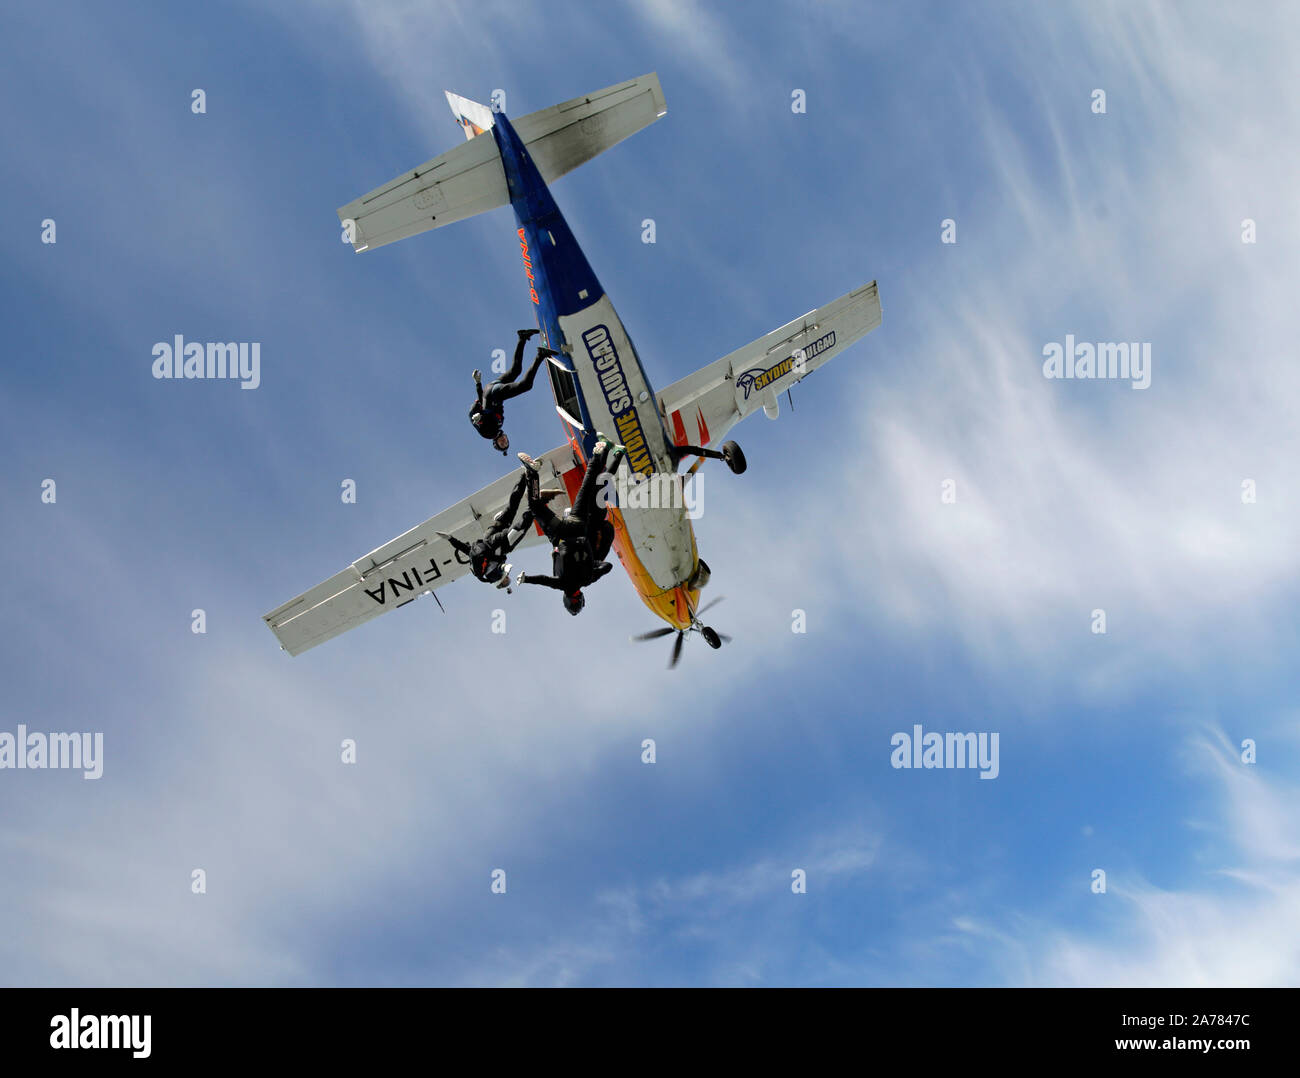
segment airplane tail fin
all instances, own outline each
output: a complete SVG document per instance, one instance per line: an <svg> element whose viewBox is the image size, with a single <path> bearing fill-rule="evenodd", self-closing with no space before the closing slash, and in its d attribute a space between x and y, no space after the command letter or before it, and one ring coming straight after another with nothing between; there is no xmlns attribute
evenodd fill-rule
<svg viewBox="0 0 1300 1078"><path fill-rule="evenodd" d="M479 103L452 93L445 90L445 95L457 122L463 129L467 141L485 133L494 126L494 114L490 108Z"/></svg>
<svg viewBox="0 0 1300 1078"><path fill-rule="evenodd" d="M480 138L495 126L496 115L486 106L447 92L448 102L468 141L408 171L338 210L346 236L358 253L509 204L508 189L495 138ZM658 76L651 73L521 117L512 125L547 184L650 124L667 112Z"/></svg>

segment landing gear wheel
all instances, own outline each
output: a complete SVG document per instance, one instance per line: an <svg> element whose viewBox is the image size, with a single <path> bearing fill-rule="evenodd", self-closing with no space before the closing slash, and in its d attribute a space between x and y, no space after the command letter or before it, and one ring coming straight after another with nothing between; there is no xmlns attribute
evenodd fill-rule
<svg viewBox="0 0 1300 1078"><path fill-rule="evenodd" d="M747 463L744 455L738 444L733 441L726 441L721 447L721 451L728 466L734 474L741 474L746 471Z"/></svg>
<svg viewBox="0 0 1300 1078"><path fill-rule="evenodd" d="M717 632L710 627L702 627L701 632L707 644L713 649L718 649L722 646L722 642Z"/></svg>

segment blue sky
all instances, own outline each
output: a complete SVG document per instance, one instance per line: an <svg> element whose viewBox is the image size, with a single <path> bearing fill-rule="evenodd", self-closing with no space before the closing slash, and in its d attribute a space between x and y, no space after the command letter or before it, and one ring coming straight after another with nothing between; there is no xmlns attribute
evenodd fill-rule
<svg viewBox="0 0 1300 1078"><path fill-rule="evenodd" d="M10 212L0 283L7 337L0 392L0 548L9 564L0 653L4 729L103 731L104 776L0 769L0 984L972 985L1295 984L1300 980L1300 834L1296 822L1297 408L1295 281L1300 108L1293 72L1298 16L1286 6L933 4L697 5L659 1L631 6L448 4L137 5L127 11L66 2L4 11L1 188ZM698 537L732 644L715 654L691 639L678 670L665 672L666 646L623 642L654 622L618 574L599 586L576 621L543 594L507 598L508 632L489 631L500 594L467 582L424 602L293 659L278 650L260 615L502 473L465 421L470 377L531 318L507 209L358 257L340 242L335 208L459 141L442 90L485 101L499 87L517 115L653 70L669 103L664 119L555 184L555 194L659 387L868 280L879 280L883 326L799 388L793 414L736 428L751 465L743 478L708 469ZM174 336L261 342L261 386L153 380L151 347ZM1042 347L1065 338L1152 342L1152 386L1044 379ZM1000 774L891 768L890 737L918 723L928 730L999 732ZM544 389L510 412L511 440L541 452L562 438ZM341 739L356 739L357 764L340 763Z"/></svg>

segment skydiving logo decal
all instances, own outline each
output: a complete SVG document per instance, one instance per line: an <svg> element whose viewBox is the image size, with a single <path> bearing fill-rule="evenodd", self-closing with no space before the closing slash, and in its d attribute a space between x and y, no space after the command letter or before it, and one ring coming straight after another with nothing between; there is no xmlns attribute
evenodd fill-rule
<svg viewBox="0 0 1300 1078"><path fill-rule="evenodd" d="M652 471L652 463L643 432L619 358L607 327L602 323L583 333L582 338L595 368L606 403L615 424L621 444L626 448L628 463L632 470L648 476Z"/></svg>
<svg viewBox="0 0 1300 1078"><path fill-rule="evenodd" d="M832 330L802 350L798 350L770 369L752 368L737 376L736 383L744 392L744 400L748 399L752 391L760 391L790 372L799 361L797 357L801 356L804 364L835 345L836 333Z"/></svg>

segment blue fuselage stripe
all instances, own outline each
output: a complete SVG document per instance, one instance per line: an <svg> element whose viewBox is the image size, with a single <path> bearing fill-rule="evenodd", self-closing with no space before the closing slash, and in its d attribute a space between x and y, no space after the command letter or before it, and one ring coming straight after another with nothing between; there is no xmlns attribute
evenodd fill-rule
<svg viewBox="0 0 1300 1078"><path fill-rule="evenodd" d="M492 131L499 150L518 227L524 231L531 276L530 285L537 295L539 321L552 347L558 348L563 339L558 319L575 313L597 302L604 294L601 285L525 147L505 115L497 114ZM591 420L575 375L581 418L587 433L584 443L592 439ZM573 369L570 357L562 355L557 357L569 370Z"/></svg>

